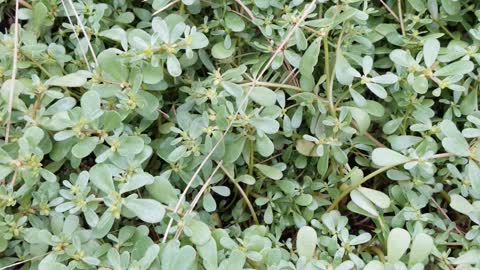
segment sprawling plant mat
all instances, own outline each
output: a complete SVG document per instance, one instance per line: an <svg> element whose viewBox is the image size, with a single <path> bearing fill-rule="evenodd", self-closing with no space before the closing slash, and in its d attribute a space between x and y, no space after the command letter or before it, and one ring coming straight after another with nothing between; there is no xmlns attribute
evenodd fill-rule
<svg viewBox="0 0 480 270"><path fill-rule="evenodd" d="M85 269L120 270L289 270L361 270L480 269L480 113L478 109L480 53L480 2L475 0L223 0L0 0L0 269L47 270Z"/></svg>

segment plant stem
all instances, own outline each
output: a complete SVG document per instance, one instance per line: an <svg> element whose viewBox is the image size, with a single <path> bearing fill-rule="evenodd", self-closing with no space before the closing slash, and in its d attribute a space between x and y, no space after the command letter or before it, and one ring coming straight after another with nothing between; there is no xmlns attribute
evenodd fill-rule
<svg viewBox="0 0 480 270"><path fill-rule="evenodd" d="M41 64L32 57L31 58L28 54L20 52L20 53L36 66L46 75L50 78L52 77L52 74L45 69ZM81 97L79 95L70 91L65 87L61 87L62 89L70 95L75 97L79 99Z"/></svg>
<svg viewBox="0 0 480 270"><path fill-rule="evenodd" d="M330 61L329 50L328 39L328 35L324 35L323 40L324 54L325 72L326 76L327 92L326 94L329 106L329 110L332 115L336 117L336 112L334 103L333 102L333 86L330 84L333 84L333 80L330 79L333 75L330 71Z"/></svg>
<svg viewBox="0 0 480 270"><path fill-rule="evenodd" d="M220 167L227 177L234 185L235 187L239 192L243 198L249 210L251 215L254 220L255 224L259 224L258 218L255 212L255 210L247 195L240 185L226 169L222 164Z"/></svg>
<svg viewBox="0 0 480 270"><path fill-rule="evenodd" d="M409 160L407 161L399 164L388 166L383 167L378 169L364 177L358 184L354 185L351 186L340 194L332 203L327 209L326 212L330 212L331 210L335 209L344 198L349 195L350 192L357 188L364 183L378 175L386 171L399 165L402 165L406 163L415 160ZM452 156L452 154L448 153L440 153L442 154L437 154L432 156L430 159L435 159L446 158Z"/></svg>
<svg viewBox="0 0 480 270"><path fill-rule="evenodd" d="M336 108L333 99L333 91L334 77L335 77L333 73L334 67L332 67L332 72L328 72L327 75L327 98L329 105L329 110L332 116L336 118ZM336 49L336 55L337 55L342 52L341 51L341 45L345 29L348 27L344 26L341 31L337 42ZM324 49L325 51L325 56L328 60L328 39L324 39L324 41L326 45ZM325 37L328 37L328 34L326 34Z"/></svg>
<svg viewBox="0 0 480 270"><path fill-rule="evenodd" d="M254 158L254 145L253 140L250 140L249 145L249 163L248 165L249 175L253 176Z"/></svg>
<svg viewBox="0 0 480 270"><path fill-rule="evenodd" d="M436 19L431 19L436 23L437 23L444 32L451 38L455 40L458 40L458 38L457 38L442 24Z"/></svg>
<svg viewBox="0 0 480 270"><path fill-rule="evenodd" d="M385 257L383 251L377 247L373 246L371 246L370 249L371 250L377 255L382 263L386 262L385 261Z"/></svg>
<svg viewBox="0 0 480 270"><path fill-rule="evenodd" d="M33 121L35 121L36 115L36 113L40 107L42 100L44 96L44 93L41 93L37 95L35 102L33 106L31 116Z"/></svg>

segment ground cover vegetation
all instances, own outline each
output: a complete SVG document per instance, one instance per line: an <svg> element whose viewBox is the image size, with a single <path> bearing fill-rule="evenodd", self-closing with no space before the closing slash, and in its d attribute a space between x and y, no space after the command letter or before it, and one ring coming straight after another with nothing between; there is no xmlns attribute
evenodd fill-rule
<svg viewBox="0 0 480 270"><path fill-rule="evenodd" d="M158 270L315 269L333 270L480 269L480 114L478 107L480 50L480 1L472 0L155 0L134 1L116 0L0 0L0 269L64 270L69 269Z"/></svg>

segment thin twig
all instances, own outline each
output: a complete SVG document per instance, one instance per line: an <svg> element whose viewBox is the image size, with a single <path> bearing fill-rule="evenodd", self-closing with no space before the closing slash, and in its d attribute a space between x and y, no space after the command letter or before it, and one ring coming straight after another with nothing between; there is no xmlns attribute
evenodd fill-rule
<svg viewBox="0 0 480 270"><path fill-rule="evenodd" d="M14 188L16 181L18 173L18 169L15 169L14 173L12 177L11 184L10 184L12 189Z"/></svg>
<svg viewBox="0 0 480 270"><path fill-rule="evenodd" d="M453 222L446 213L443 209L435 200L436 199L431 198L431 200L435 205L436 207L441 213L445 218L451 222ZM455 223L455 230L456 230L458 234L463 235L465 234L462 230L461 231Z"/></svg>
<svg viewBox="0 0 480 270"><path fill-rule="evenodd" d="M365 133L360 135L362 135L369 139L371 141L378 147L389 148L386 146L369 133L367 132L363 132ZM351 124L353 128L355 128L358 132L359 128L358 125L354 122L351 123Z"/></svg>
<svg viewBox="0 0 480 270"><path fill-rule="evenodd" d="M402 35L404 36L406 35L405 28L403 20L402 7L401 0L397 0L398 14L399 12L398 16L400 23Z"/></svg>
<svg viewBox="0 0 480 270"><path fill-rule="evenodd" d="M400 19L399 18L393 11L383 0L379 0L382 4L387 10L396 20L400 22Z"/></svg>
<svg viewBox="0 0 480 270"><path fill-rule="evenodd" d="M335 77L334 72L336 64L337 64L335 59L335 63L332 67L331 74L329 74L329 81L327 78L327 92L326 94L329 106L330 114L331 112L332 116L336 118L336 108L333 99L333 91L334 79ZM346 27L343 27L340 33L340 35L337 42L336 49L336 55L337 57L340 52L341 54L341 44L343 39L344 31ZM327 53L328 51L328 44L325 49ZM325 38L327 38L328 37L328 33L327 33ZM325 57L328 58L328 54L326 54Z"/></svg>
<svg viewBox="0 0 480 270"><path fill-rule="evenodd" d="M33 6L24 0L19 0L19 3L23 6L29 9L32 9L33 7Z"/></svg>
<svg viewBox="0 0 480 270"><path fill-rule="evenodd" d="M220 161L210 176L207 180L202 186L200 190L195 197L192 202L189 209L187 211L184 216L185 217L192 213L195 207L199 201L205 191L210 184L210 183L215 175L222 165L223 161ZM180 222L181 225L179 227L176 232L174 239L177 240L180 236L183 231L183 226L184 228L183 222Z"/></svg>
<svg viewBox="0 0 480 270"><path fill-rule="evenodd" d="M303 92L303 90L299 87L287 84L274 83L268 82L259 81L255 82L250 82L241 84L240 86L250 86L254 84L255 84L258 86L263 86L275 88L282 88L287 89L294 90L298 92Z"/></svg>
<svg viewBox="0 0 480 270"><path fill-rule="evenodd" d="M8 104L8 112L6 121L5 142L7 145L9 140L9 135L11 123L11 119L13 107L13 100L15 88L15 84L17 72L18 49L19 41L18 42L19 28L18 14L19 12L19 0L16 0L15 5L15 11L14 34L14 42L13 55L12 74L10 84Z"/></svg>
<svg viewBox="0 0 480 270"><path fill-rule="evenodd" d="M69 4L72 9L72 10L83 33L87 42L88 46L90 50L96 66L98 66L98 62L92 45L89 39L89 37L81 20L76 9L73 4L72 0L68 0ZM88 66L88 61L87 64Z"/></svg>
<svg viewBox="0 0 480 270"><path fill-rule="evenodd" d="M51 252L45 254L36 256L29 259L28 259L21 261L5 266L1 268L0 269L0 270L4 270L12 267L26 263L43 257L51 253Z"/></svg>
<svg viewBox="0 0 480 270"><path fill-rule="evenodd" d="M239 192L243 198L246 204L249 209L251 215L254 220L255 224L259 224L258 218L255 212L255 210L247 195L240 185L234 178L226 169L223 165L220 165L220 167L223 171L225 174L234 185Z"/></svg>
<svg viewBox="0 0 480 270"><path fill-rule="evenodd" d="M255 16L254 16L252 11L240 0L235 0L235 2L237 2L248 15L249 16L251 20L255 19Z"/></svg>
<svg viewBox="0 0 480 270"><path fill-rule="evenodd" d="M199 165L181 195L174 209L176 213L185 197L188 190L191 186L198 175L215 151L219 146L222 142L227 134L234 123L234 120L230 121L222 135L215 145L212 148ZM276 50L269 60L266 65L261 71L258 76L254 81L255 82L259 81L263 75L268 69L272 63L274 59L283 49L283 48L295 31L313 9L314 5L315 7L316 0L312 0L308 6L305 9L301 17L288 33L285 38L281 44ZM245 96L239 105L237 110L234 115L233 120L241 112L243 107L248 101L248 99L252 91L255 87L254 83L247 92ZM164 244L168 237L168 233L173 223L173 218L171 217L165 231L164 237L162 241Z"/></svg>
<svg viewBox="0 0 480 270"><path fill-rule="evenodd" d="M86 64L89 71L91 71L87 56L86 57L86 52L84 51L78 34L72 21L70 17L70 15L65 4L64 0L61 0L62 4L63 7L67 16L67 18L71 26L78 43L78 45L82 54Z"/></svg>
<svg viewBox="0 0 480 270"><path fill-rule="evenodd" d="M170 7L174 5L179 2L181 1L179 0L175 0L173 1L156 11L151 15L154 16L164 11Z"/></svg>

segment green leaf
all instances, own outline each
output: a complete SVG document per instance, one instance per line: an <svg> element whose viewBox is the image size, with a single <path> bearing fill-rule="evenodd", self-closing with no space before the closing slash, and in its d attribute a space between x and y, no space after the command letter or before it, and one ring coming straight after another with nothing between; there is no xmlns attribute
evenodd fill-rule
<svg viewBox="0 0 480 270"><path fill-rule="evenodd" d="M212 48L211 52L213 57L217 59L225 59L231 56L232 56L235 51L235 47L232 43L232 46L229 48L225 48L224 43L223 41L216 43Z"/></svg>
<svg viewBox="0 0 480 270"><path fill-rule="evenodd" d="M167 205L168 205L177 201L177 193L172 185L169 181L170 171L168 171L163 173L159 176L155 177L153 183L146 186L146 188L150 195L155 199Z"/></svg>
<svg viewBox="0 0 480 270"><path fill-rule="evenodd" d="M80 101L83 115L89 118L93 118L101 109L101 101L100 97L98 93L94 91L89 91L82 95L82 97Z"/></svg>
<svg viewBox="0 0 480 270"><path fill-rule="evenodd" d="M126 51L128 48L128 43L126 31L119 27L115 27L117 28L111 28L100 32L100 36L102 36L121 43L122 49Z"/></svg>
<svg viewBox="0 0 480 270"><path fill-rule="evenodd" d="M208 242L206 244L202 245L197 245L196 248L200 257L203 259L203 263L205 267L205 269L217 269L218 267L218 261L217 246L216 241L212 238L210 238Z"/></svg>
<svg viewBox="0 0 480 270"><path fill-rule="evenodd" d="M123 156L132 156L138 154L142 152L144 147L144 142L142 138L141 137L133 136L128 136L120 138L120 143L118 149L118 153Z"/></svg>
<svg viewBox="0 0 480 270"><path fill-rule="evenodd" d="M301 154L307 156L318 156L316 149L317 145L315 143L302 139L298 139L300 140L296 140L296 150Z"/></svg>
<svg viewBox="0 0 480 270"><path fill-rule="evenodd" d="M353 202L359 207L370 214L375 217L378 217L379 214L375 207L368 198L363 195L363 194L356 190L353 190L350 194L350 196Z"/></svg>
<svg viewBox="0 0 480 270"><path fill-rule="evenodd" d="M361 109L353 107L348 107L352 115L352 116L357 124L358 128L360 134L365 134L367 131L370 125L371 121L369 114L365 111Z"/></svg>
<svg viewBox="0 0 480 270"><path fill-rule="evenodd" d="M296 243L297 252L299 256L303 256L307 258L307 260L310 260L314 255L317 243L317 234L315 230L311 227L309 226L305 226L301 228L300 229L297 234Z"/></svg>
<svg viewBox="0 0 480 270"><path fill-rule="evenodd" d="M174 261L173 261L170 269L181 270L189 270L193 269L193 266L196 260L196 252L194 248L190 246L183 246L178 252L175 257Z"/></svg>
<svg viewBox="0 0 480 270"><path fill-rule="evenodd" d="M399 165L407 162L411 159L399 153L387 148L376 148L376 149L372 151L372 159L373 163L377 165L382 167Z"/></svg>
<svg viewBox="0 0 480 270"><path fill-rule="evenodd" d="M238 182L242 182L248 185L253 185L255 182L255 178L249 175L245 174L243 175L241 175L236 178L237 183Z"/></svg>
<svg viewBox="0 0 480 270"><path fill-rule="evenodd" d="M415 265L417 263L421 263L427 259L434 247L433 238L428 235L424 233L420 233L414 237L410 251L409 264L411 266Z"/></svg>
<svg viewBox="0 0 480 270"><path fill-rule="evenodd" d="M110 211L105 211L101 217L97 225L93 229L92 227L93 236L97 239L99 239L105 237L109 232L112 227L115 220L114 216L112 215Z"/></svg>
<svg viewBox="0 0 480 270"><path fill-rule="evenodd" d="M269 178L276 180L282 179L283 175L282 171L275 167L270 166L261 164L255 164L255 167L263 174Z"/></svg>
<svg viewBox="0 0 480 270"><path fill-rule="evenodd" d="M463 75L470 72L474 69L474 67L473 63L467 60L462 60L455 62L441 68L435 72L434 73L435 76L448 76L459 75Z"/></svg>
<svg viewBox="0 0 480 270"><path fill-rule="evenodd" d="M127 199L125 203L125 207L132 211L137 217L144 221L148 223L156 223L160 222L163 218L165 214L165 210L164 206L160 203L154 200L150 199Z"/></svg>
<svg viewBox="0 0 480 270"><path fill-rule="evenodd" d="M58 101L51 105L49 107L45 112L45 115L52 115L60 112L67 111L71 109L75 106L76 102L76 101L74 98L70 97L65 97L58 100Z"/></svg>
<svg viewBox="0 0 480 270"><path fill-rule="evenodd" d="M265 87L257 86L251 90L250 94L250 98L255 102L260 105L265 106L271 106L275 104L276 102L276 93L271 90Z"/></svg>
<svg viewBox="0 0 480 270"><path fill-rule="evenodd" d="M12 159L6 151L1 148L0 149L0 163L7 164L11 162L12 160Z"/></svg>
<svg viewBox="0 0 480 270"><path fill-rule="evenodd" d="M410 245L411 237L409 233L405 230L401 228L395 228L390 231L388 236L387 247L387 254L388 262L394 263L400 260L407 250Z"/></svg>
<svg viewBox="0 0 480 270"><path fill-rule="evenodd" d="M387 93L384 87L378 84L374 83L366 83L367 88L371 91L378 97L382 99L384 99L387 97Z"/></svg>
<svg viewBox="0 0 480 270"><path fill-rule="evenodd" d="M39 264L38 266L38 270L67 270L70 269L66 266L60 263L56 262L56 255L52 254L49 254L49 255L42 259Z"/></svg>
<svg viewBox="0 0 480 270"><path fill-rule="evenodd" d="M260 134L260 132L268 134L274 134L278 132L279 128L279 124L276 120L268 118L258 118L250 120L250 124L254 126L257 130Z"/></svg>
<svg viewBox="0 0 480 270"><path fill-rule="evenodd" d="M242 96L243 92L243 88L238 85L230 82L225 81L221 83L221 84L225 91L226 91L231 95L235 97L239 97Z"/></svg>
<svg viewBox="0 0 480 270"><path fill-rule="evenodd" d="M470 156L469 145L467 141L462 137L464 136L457 136L455 137L448 137L443 139L442 141L442 145L445 149L448 152L458 156L462 156L466 157Z"/></svg>
<svg viewBox="0 0 480 270"><path fill-rule="evenodd" d="M108 165L102 164L97 164L91 168L89 172L90 174L90 179L93 184L99 189L105 193L110 194L115 191L115 188L113 183L112 174Z"/></svg>
<svg viewBox="0 0 480 270"><path fill-rule="evenodd" d="M416 76L414 79L412 86L415 92L419 93L420 94L425 94L428 90L428 81L425 77L421 76Z"/></svg>
<svg viewBox="0 0 480 270"><path fill-rule="evenodd" d="M345 58L340 50L338 50L336 57L335 70L335 74L337 79L340 83L344 85L348 85L352 84L354 76L355 77L360 77L360 74L354 69L351 66Z"/></svg>
<svg viewBox="0 0 480 270"><path fill-rule="evenodd" d="M472 160L471 159L465 168L467 170L468 174L468 178L470 179L472 187L474 191L480 193L480 167Z"/></svg>
<svg viewBox="0 0 480 270"><path fill-rule="evenodd" d="M44 169L40 169L40 175L41 175L43 179L47 180L49 182L56 182L57 178L56 175L48 170Z"/></svg>
<svg viewBox="0 0 480 270"><path fill-rule="evenodd" d="M231 253L227 261L226 262L225 267L222 269L229 270L242 270L244 266L246 261L246 257L244 253L237 249L234 249Z"/></svg>
<svg viewBox="0 0 480 270"><path fill-rule="evenodd" d="M210 240L211 234L210 230L208 226L202 222L195 219L194 219L186 226L191 230L191 234L190 239L195 245L203 245L207 243Z"/></svg>
<svg viewBox="0 0 480 270"><path fill-rule="evenodd" d="M476 265L480 264L480 250L478 249L472 249L467 251L458 257L453 259L452 263L456 265Z"/></svg>
<svg viewBox="0 0 480 270"><path fill-rule="evenodd" d="M255 144L257 152L264 157L267 157L273 154L274 150L274 145L272 141L270 140L268 136L264 135L262 136L257 136L256 139Z"/></svg>
<svg viewBox="0 0 480 270"><path fill-rule="evenodd" d="M180 145L180 146L174 149L168 156L168 160L175 162L179 160L184 157L184 156L187 152L187 147L184 145Z"/></svg>
<svg viewBox="0 0 480 270"><path fill-rule="evenodd" d="M120 186L120 188L119 192L122 194L133 190L138 189L146 185L152 184L154 181L154 177L149 174L144 172L140 172L135 174L129 178L128 179L126 183Z"/></svg>
<svg viewBox="0 0 480 270"><path fill-rule="evenodd" d="M384 193L383 192L368 188L360 187L356 189L371 201L378 207L384 209L388 208L390 205L390 198Z"/></svg>
<svg viewBox="0 0 480 270"><path fill-rule="evenodd" d="M179 61L176 57L175 55L168 55L167 60L167 69L170 75L174 77L177 77L181 75L182 73L182 69Z"/></svg>
<svg viewBox="0 0 480 270"><path fill-rule="evenodd" d="M376 260L372 260L374 261L370 261L365 267L364 270L385 270L385 269L384 265L380 262Z"/></svg>
<svg viewBox="0 0 480 270"><path fill-rule="evenodd" d="M245 28L245 23L242 18L238 15L232 12L228 12L225 16L225 23L228 28L235 32L242 32Z"/></svg>
<svg viewBox="0 0 480 270"><path fill-rule="evenodd" d="M54 243L52 240L52 235L48 230L42 229L32 228L30 228L26 230L25 235L25 241L32 244L41 244L54 245Z"/></svg>
<svg viewBox="0 0 480 270"><path fill-rule="evenodd" d="M318 61L322 39L320 38L316 38L310 45L303 55L300 61L300 66L299 70L302 75L311 75Z"/></svg>
<svg viewBox="0 0 480 270"><path fill-rule="evenodd" d="M48 8L43 3L39 2L34 5L33 4L32 15L31 23L33 27L33 29L37 32L38 32L47 24L49 24L48 15Z"/></svg>
<svg viewBox="0 0 480 270"><path fill-rule="evenodd" d="M371 79L372 81L373 82L379 84L393 84L397 82L398 81L398 77L395 74L391 73L386 73L386 74L378 76L376 76Z"/></svg>
<svg viewBox="0 0 480 270"><path fill-rule="evenodd" d="M204 48L208 46L209 42L208 38L202 33L200 32L195 32L190 36L192 40L192 44L190 45L191 49L199 49Z"/></svg>
<svg viewBox="0 0 480 270"><path fill-rule="evenodd" d="M99 66L101 70L103 79L108 80L115 82L122 83L126 81L128 76L128 68L122 60L115 51L111 50L105 50L98 55Z"/></svg>
<svg viewBox="0 0 480 270"><path fill-rule="evenodd" d="M423 49L424 59L424 60L427 67L431 67L434 63L438 55L440 48L440 43L437 39L433 38L430 38L424 41Z"/></svg>
<svg viewBox="0 0 480 270"><path fill-rule="evenodd" d="M143 81L148 84L156 84L160 82L164 79L163 68L163 66L159 66L155 67L150 64L146 64L143 70Z"/></svg>
<svg viewBox="0 0 480 270"><path fill-rule="evenodd" d="M408 1L410 4L416 11L421 13L425 11L426 9L425 1L423 0L408 0Z"/></svg>
<svg viewBox="0 0 480 270"><path fill-rule="evenodd" d="M99 141L98 137L87 137L79 142L73 146L72 150L72 154L76 157L80 159L85 157L92 153Z"/></svg>
<svg viewBox="0 0 480 270"><path fill-rule="evenodd" d="M465 215L469 215L470 213L474 211L474 207L472 205L468 200L461 196L457 194L452 194L450 197L451 201L450 202L450 207L459 212Z"/></svg>
<svg viewBox="0 0 480 270"><path fill-rule="evenodd" d="M54 77L46 81L45 84L53 86L74 87L80 87L84 85L87 81L87 79L89 76L88 72L84 71L76 71L78 72L68 74L68 75L63 76L59 77Z"/></svg>

